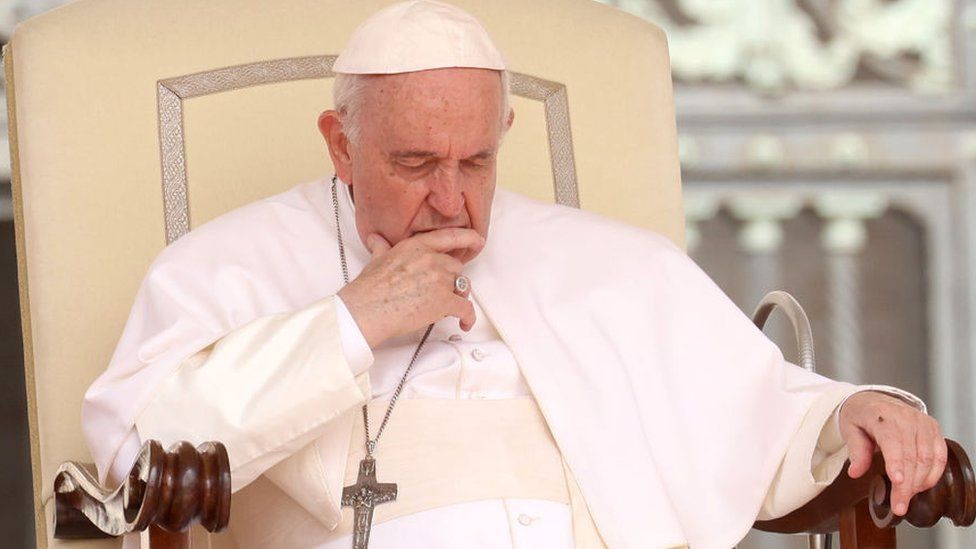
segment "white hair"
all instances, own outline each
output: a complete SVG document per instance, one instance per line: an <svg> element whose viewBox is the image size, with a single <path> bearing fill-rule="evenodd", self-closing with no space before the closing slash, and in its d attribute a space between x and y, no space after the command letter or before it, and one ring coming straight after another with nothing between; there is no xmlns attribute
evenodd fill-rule
<svg viewBox="0 0 976 549"><path fill-rule="evenodd" d="M368 75L341 73L336 73L333 88L333 97L335 108L343 122L343 131L352 144L358 142L360 131L360 122L359 117L367 86L370 80L374 75ZM500 141L508 129L508 120L510 109L510 73L504 69L500 74L500 83L502 87L500 117Z"/></svg>

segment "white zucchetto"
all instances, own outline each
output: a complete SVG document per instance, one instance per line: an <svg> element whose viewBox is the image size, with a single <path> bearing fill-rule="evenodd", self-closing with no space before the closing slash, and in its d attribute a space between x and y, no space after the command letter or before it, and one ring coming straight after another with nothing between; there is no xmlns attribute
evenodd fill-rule
<svg viewBox="0 0 976 549"><path fill-rule="evenodd" d="M505 70L506 66L500 52L480 22L468 13L454 6L430 0L412 0L392 5L372 15L355 30L333 67L334 72L350 74L393 74L451 67L466 67Z"/></svg>

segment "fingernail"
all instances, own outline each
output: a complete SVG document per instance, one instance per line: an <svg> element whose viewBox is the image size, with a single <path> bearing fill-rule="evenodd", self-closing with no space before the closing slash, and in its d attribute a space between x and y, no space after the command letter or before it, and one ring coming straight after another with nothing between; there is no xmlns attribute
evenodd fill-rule
<svg viewBox="0 0 976 549"><path fill-rule="evenodd" d="M896 514L900 515L904 515L907 511L907 506L905 503L901 503L899 504L898 504L895 510Z"/></svg>
<svg viewBox="0 0 976 549"><path fill-rule="evenodd" d="M892 481L896 483L901 483L903 480L903 476L901 472L900 471L896 471L893 475L892 477Z"/></svg>

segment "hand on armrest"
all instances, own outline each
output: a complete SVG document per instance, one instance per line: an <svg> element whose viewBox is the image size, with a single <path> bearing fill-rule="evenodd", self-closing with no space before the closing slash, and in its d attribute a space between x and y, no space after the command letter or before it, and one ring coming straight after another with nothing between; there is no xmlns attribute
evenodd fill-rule
<svg viewBox="0 0 976 549"><path fill-rule="evenodd" d="M875 391L863 391L850 396L841 409L839 420L840 433L850 452L850 465L847 472L851 478L860 478L870 468L875 450L880 449L885 461L887 474L893 484L891 503L894 514L901 516L907 512L909 502L914 495L934 487L944 471L947 457L947 447L937 421L899 398Z"/></svg>

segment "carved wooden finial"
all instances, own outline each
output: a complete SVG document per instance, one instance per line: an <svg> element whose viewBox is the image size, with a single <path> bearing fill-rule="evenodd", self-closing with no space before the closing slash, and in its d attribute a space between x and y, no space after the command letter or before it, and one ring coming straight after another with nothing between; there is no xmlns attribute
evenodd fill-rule
<svg viewBox="0 0 976 549"><path fill-rule="evenodd" d="M892 513L890 505L891 484L886 475L882 454L876 453L869 471L858 479L852 479L843 473L818 496L804 506L781 518L755 523L754 528L765 531L783 533L822 533L840 531L842 539L881 539L883 534L904 520L917 527L931 527L943 518L948 518L956 526L971 526L976 520L976 476L969 458L961 446L953 440L947 439L948 457L946 468L938 483L932 488L915 496L911 501L905 517L898 517ZM891 530L884 544L868 545L874 547L894 547L894 538Z"/></svg>
<svg viewBox="0 0 976 549"><path fill-rule="evenodd" d="M148 441L143 445L126 479L114 491L102 487L88 469L74 461L61 464L54 482L56 505L54 537L59 539L109 537L142 531L154 524L170 532L182 532L197 520L207 531L218 532L226 528L229 521L231 490L230 466L226 448L220 442L206 442L194 448L189 442L178 442L165 452L157 441Z"/></svg>
<svg viewBox="0 0 976 549"><path fill-rule="evenodd" d="M885 476L876 476L868 502L871 518L879 528L894 526L904 520L916 527L925 528L933 526L944 517L949 519L955 526L968 526L973 524L976 519L976 481L971 463L966 453L959 444L951 440L947 440L948 456L945 472L934 487L913 497L906 515L902 517L895 516L890 507L891 484Z"/></svg>

